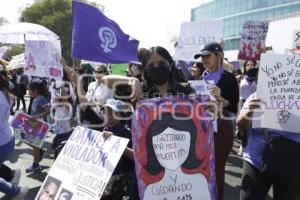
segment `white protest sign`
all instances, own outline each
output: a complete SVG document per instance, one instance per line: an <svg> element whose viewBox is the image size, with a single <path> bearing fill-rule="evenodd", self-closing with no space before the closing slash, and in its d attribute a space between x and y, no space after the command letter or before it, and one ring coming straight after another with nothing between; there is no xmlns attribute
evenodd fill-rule
<svg viewBox="0 0 300 200"><path fill-rule="evenodd" d="M57 79L60 79L63 75L63 71L61 63L61 47L60 42L59 40L55 41L40 41L28 40L26 41L25 42L25 57L26 61L25 68L25 74L29 75L30 76L49 77Z"/></svg>
<svg viewBox="0 0 300 200"><path fill-rule="evenodd" d="M196 94L203 96L207 96L208 97L207 101L211 100L215 100L215 98L211 93L211 88L214 84L214 81L212 80L191 80L193 81L188 81L188 82L193 89L195 90ZM212 121L214 133L218 131L217 126L217 121L214 117Z"/></svg>
<svg viewBox="0 0 300 200"><path fill-rule="evenodd" d="M214 81L212 80L190 80L192 81L188 81L188 82L193 89L194 89L197 94L201 95L205 95L209 96L211 100L214 100L215 99L214 96L211 95L211 88L214 84Z"/></svg>
<svg viewBox="0 0 300 200"><path fill-rule="evenodd" d="M129 141L130 140L116 136L112 136L105 140L102 132L100 132L83 127L77 126L56 160L50 170L35 200L43 199L44 194L50 186L51 187L53 192L53 199L60 199L60 195L68 195L69 199L91 200L99 200L111 176L123 153Z"/></svg>
<svg viewBox="0 0 300 200"><path fill-rule="evenodd" d="M178 44L176 47L174 56L175 60L191 61L195 61L194 56L195 54L199 53L202 48L203 48L205 44L213 42L220 42L222 38L222 21L216 20L211 21L189 22L182 23L181 26L180 32L180 36L178 40Z"/></svg>
<svg viewBox="0 0 300 200"><path fill-rule="evenodd" d="M296 30L294 31L293 40L293 49L294 51L292 52L299 54L300 52L300 30Z"/></svg>
<svg viewBox="0 0 300 200"><path fill-rule="evenodd" d="M264 113L259 118L259 120L253 120L253 128L269 128L291 132L300 133L300 128L299 124L300 118L300 55L262 54L258 79L257 92L257 97L263 100L262 108Z"/></svg>

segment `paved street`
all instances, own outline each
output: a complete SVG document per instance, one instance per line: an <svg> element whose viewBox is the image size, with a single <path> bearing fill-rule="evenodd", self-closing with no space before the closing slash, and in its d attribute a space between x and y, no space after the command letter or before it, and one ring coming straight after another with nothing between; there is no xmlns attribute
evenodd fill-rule
<svg viewBox="0 0 300 200"><path fill-rule="evenodd" d="M49 133L46 139L44 146L47 150L44 155L44 158L41 163L42 171L38 173L30 174L25 174L25 169L32 164L32 150L29 146L22 142L16 141L15 152L5 164L9 166L13 169L21 169L21 174L20 185L23 186L27 185L30 189L28 194L24 200L33 200L38 192L41 185L54 161L53 156L53 151L51 148L51 144L55 134ZM225 200L238 200L241 186L242 170L242 160L240 156L238 156L232 151L228 160L226 168L225 187ZM237 151L239 145L238 141L235 141L233 150ZM8 200L9 198L5 197L1 192L0 194L0 200ZM26 101L27 105L29 101L28 95Z"/></svg>
<svg viewBox="0 0 300 200"><path fill-rule="evenodd" d="M5 163L13 169L21 169L22 173L20 181L20 186L25 186L25 185L29 186L30 190L25 200L34 200L35 196L37 193L53 162L53 153L50 147L54 135L50 133L47 138L45 142L45 146L47 149L44 158L41 163L42 171L38 173L30 174L25 174L25 170L32 162L32 151L30 147L23 143L16 141L16 149L14 155L10 157L10 160ZM226 181L225 196L225 200L239 200L239 194L241 182L242 170L242 162L241 157L237 156L238 155L231 154L226 169ZM0 200L8 200L9 198L3 196L3 194L0 194ZM234 148L237 149L237 146ZM237 145L237 143L234 144Z"/></svg>

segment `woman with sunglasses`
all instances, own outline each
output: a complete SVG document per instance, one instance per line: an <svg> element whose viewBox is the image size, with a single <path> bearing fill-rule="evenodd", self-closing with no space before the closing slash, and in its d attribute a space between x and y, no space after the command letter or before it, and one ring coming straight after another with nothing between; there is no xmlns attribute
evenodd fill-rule
<svg viewBox="0 0 300 200"><path fill-rule="evenodd" d="M234 135L234 131L233 122L238 109L239 95L239 87L236 79L234 75L226 70L224 70L223 64L224 54L221 46L218 43L214 42L205 45L203 49L199 53L194 56L195 60L202 56L202 62L206 69L202 75L204 80L214 80L215 86L210 90L216 99L220 104L220 116L218 120L218 131L215 135L215 159L217 184L218 198L219 200L223 200L224 196L224 188L225 166L228 157L233 145Z"/></svg>
<svg viewBox="0 0 300 200"><path fill-rule="evenodd" d="M82 83L82 78L80 74L76 73L74 69L66 65L62 59L62 63L64 66L64 70L70 80L77 91L80 109L81 113L79 113L81 120L84 124L92 124L88 127L101 131L103 128L103 120L100 114L100 107L105 104L107 99L111 99L118 95L114 93L114 89L115 89L117 85L127 85L131 86L131 93L128 97L130 101L134 103L140 98L141 94L141 87L140 83L138 79L132 77L128 77L117 75L108 75L108 70L106 64L102 64L96 67L93 74L95 81L90 83L86 95Z"/></svg>

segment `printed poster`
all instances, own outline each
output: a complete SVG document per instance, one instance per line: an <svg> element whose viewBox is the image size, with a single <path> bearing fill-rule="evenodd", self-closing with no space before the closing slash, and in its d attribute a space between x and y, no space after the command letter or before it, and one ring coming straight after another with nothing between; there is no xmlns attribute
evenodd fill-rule
<svg viewBox="0 0 300 200"><path fill-rule="evenodd" d="M260 60L260 57L262 49L265 48L265 42L268 30L269 22L267 21L247 21L243 26L242 35L241 35L239 52L238 55L238 59L243 60Z"/></svg>
<svg viewBox="0 0 300 200"><path fill-rule="evenodd" d="M57 79L61 79L63 75L63 69L61 63L61 46L59 40L53 41L44 41L27 40L25 43L25 57L26 61L24 73L30 76L48 77Z"/></svg>
<svg viewBox="0 0 300 200"><path fill-rule="evenodd" d="M141 200L194 199L216 200L216 188L214 156L214 137L210 117L203 110L199 98L183 97L181 98L156 98L139 102L132 124L133 139L133 143L135 154L136 172L138 179L139 196Z"/></svg>
<svg viewBox="0 0 300 200"><path fill-rule="evenodd" d="M263 100L262 109L263 111L255 115L258 120L253 120L253 128L269 128L291 132L300 133L299 118L300 120L300 55L269 54L262 54L258 78L257 93L257 97Z"/></svg>
<svg viewBox="0 0 300 200"><path fill-rule="evenodd" d="M21 112L17 112L19 113L16 113L12 121L11 125L14 129L15 137L15 139L20 140L32 145L40 148L42 147L50 126L49 124L41 120L32 119L32 116L29 115Z"/></svg>
<svg viewBox="0 0 300 200"><path fill-rule="evenodd" d="M194 59L194 55L200 52L206 43L216 42L220 43L222 38L223 29L221 20L214 20L212 21L189 22L185 22L181 24L180 35L178 40L178 44L176 47L174 57L175 60L190 61L197 61Z"/></svg>
<svg viewBox="0 0 300 200"><path fill-rule="evenodd" d="M102 132L100 132L83 127L77 126L56 160L50 170L40 190L35 199L36 200L41 200L48 196L50 190L52 194L53 200L57 200L63 198L70 200L72 199L77 200L98 200L100 199L111 176L123 153L129 141L128 139L115 136L111 136L105 140Z"/></svg>

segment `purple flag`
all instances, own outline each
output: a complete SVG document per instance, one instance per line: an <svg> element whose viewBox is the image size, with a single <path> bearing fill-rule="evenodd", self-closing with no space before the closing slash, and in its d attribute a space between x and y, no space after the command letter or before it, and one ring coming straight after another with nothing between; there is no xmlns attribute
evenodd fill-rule
<svg viewBox="0 0 300 200"><path fill-rule="evenodd" d="M125 63L131 61L137 61L137 50L139 43L139 41L132 38L128 35L124 33L121 29L118 24L108 18L100 11L96 8L92 6L76 1L72 1L73 19L72 44L72 57L78 58L80 59L106 63Z"/></svg>

